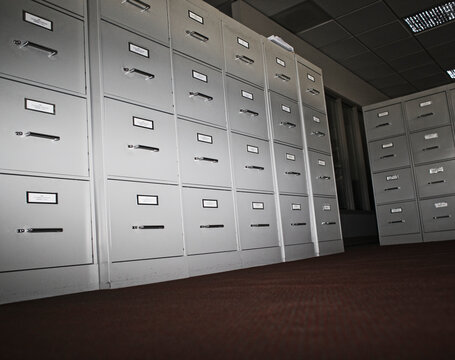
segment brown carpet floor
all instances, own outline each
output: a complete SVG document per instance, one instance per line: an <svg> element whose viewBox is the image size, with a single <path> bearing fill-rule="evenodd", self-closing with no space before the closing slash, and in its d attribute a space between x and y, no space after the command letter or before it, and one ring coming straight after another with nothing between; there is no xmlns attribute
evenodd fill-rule
<svg viewBox="0 0 455 360"><path fill-rule="evenodd" d="M363 359L455 359L455 241L387 247L369 246L350 249L343 254L137 287L77 294L0 306L0 320L1 358L60 359L71 358L90 359Z"/></svg>

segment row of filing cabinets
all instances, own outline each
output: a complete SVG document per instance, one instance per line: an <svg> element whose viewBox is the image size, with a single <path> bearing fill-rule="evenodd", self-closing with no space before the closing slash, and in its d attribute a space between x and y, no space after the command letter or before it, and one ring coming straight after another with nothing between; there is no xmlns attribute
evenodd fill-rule
<svg viewBox="0 0 455 360"><path fill-rule="evenodd" d="M453 238L455 227L453 220L455 206L453 196L455 192L455 139L453 129L454 110L453 105L455 90L446 86L382 103L369 106L364 109L366 134L369 142L369 152L380 237L383 244L391 244L407 242L443 240Z"/></svg>

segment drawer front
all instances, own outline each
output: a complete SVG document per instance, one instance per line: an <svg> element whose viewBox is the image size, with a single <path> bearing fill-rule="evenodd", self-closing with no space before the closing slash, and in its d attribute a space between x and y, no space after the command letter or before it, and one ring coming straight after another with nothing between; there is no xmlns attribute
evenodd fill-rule
<svg viewBox="0 0 455 360"><path fill-rule="evenodd" d="M406 102L406 109L408 124L410 131L423 129L436 126L449 124L450 120L447 101L445 93L440 93L424 97Z"/></svg>
<svg viewBox="0 0 455 360"><path fill-rule="evenodd" d="M264 86L264 68L262 52L262 46L260 38L257 34L235 22L234 24L228 23L223 23L223 30L224 44L226 59L226 72L247 80L262 87Z"/></svg>
<svg viewBox="0 0 455 360"><path fill-rule="evenodd" d="M233 204L232 193L229 191L183 188L183 205L185 236L186 247L188 255L218 252L233 251L237 250L237 244L235 230L234 209Z"/></svg>
<svg viewBox="0 0 455 360"><path fill-rule="evenodd" d="M83 16L84 14L84 0L42 0L45 2L52 4L70 11L76 14Z"/></svg>
<svg viewBox="0 0 455 360"><path fill-rule="evenodd" d="M397 137L373 142L369 144L369 153L370 163L372 171L380 171L400 167L404 167L410 165L408 147L405 136Z"/></svg>
<svg viewBox="0 0 455 360"><path fill-rule="evenodd" d="M178 55L174 55L175 85L177 114L196 119L221 126L226 127L224 96L222 76L221 72L215 70L206 66Z"/></svg>
<svg viewBox="0 0 455 360"><path fill-rule="evenodd" d="M311 237L311 225L310 220L308 198L306 197L280 195L280 200L281 218L283 231L284 243L286 245L293 245L312 242Z"/></svg>
<svg viewBox="0 0 455 360"><path fill-rule="evenodd" d="M455 193L455 160L450 161L435 163L428 165L419 166L415 167L416 182L420 197L424 197L437 196L446 194Z"/></svg>
<svg viewBox="0 0 455 360"><path fill-rule="evenodd" d="M177 0L170 0L170 12L171 34L173 46L175 50L179 51L217 67L221 69L223 65L223 51L221 37L221 22L217 13L213 10L200 7L187 1Z"/></svg>
<svg viewBox="0 0 455 360"><path fill-rule="evenodd" d="M249 249L269 247L279 246L277 227L277 223L274 196L272 195L244 193L237 193L237 203L239 227L239 236L242 249Z"/></svg>
<svg viewBox="0 0 455 360"><path fill-rule="evenodd" d="M376 140L382 138L398 135L405 133L401 104L396 104L365 112L364 117L366 135L368 141Z"/></svg>
<svg viewBox="0 0 455 360"><path fill-rule="evenodd" d="M161 180L177 181L177 156L174 117L168 114L129 104L109 99L105 99L105 148L106 170L109 175Z"/></svg>
<svg viewBox="0 0 455 360"><path fill-rule="evenodd" d="M226 89L228 118L232 130L253 135L264 139L268 139L267 120L264 91L232 78L226 77Z"/></svg>
<svg viewBox="0 0 455 360"><path fill-rule="evenodd" d="M0 15L0 51L2 58L0 65L0 72L41 83L85 94L84 26L83 22L62 13L28 0L17 0L13 2L2 0L0 4L2 11Z"/></svg>
<svg viewBox="0 0 455 360"><path fill-rule="evenodd" d="M269 142L236 134L232 134L232 148L234 172L237 189L259 190L266 191L273 191L273 186L270 151Z"/></svg>
<svg viewBox="0 0 455 360"><path fill-rule="evenodd" d="M451 126L444 127L420 132L411 135L411 143L414 159L414 163L419 164L419 163L436 161L448 158L455 157L455 149L454 138Z"/></svg>
<svg viewBox="0 0 455 360"><path fill-rule="evenodd" d="M102 47L104 79L104 89L106 93L136 102L148 105L164 111L173 112L171 85L170 53L168 48L103 21L101 25L102 39Z"/></svg>
<svg viewBox="0 0 455 360"><path fill-rule="evenodd" d="M455 215L455 196L451 196L451 197L423 200L419 202L421 211L423 227L425 232L442 231L447 230L451 230L455 229L455 223L454 219Z"/></svg>
<svg viewBox="0 0 455 360"><path fill-rule="evenodd" d="M372 176L375 199L377 204L388 202L392 202L406 200L410 200L415 198L415 193L413 185L413 176L409 167L405 169L402 169L393 171L378 173Z"/></svg>
<svg viewBox="0 0 455 360"><path fill-rule="evenodd" d="M182 233L180 199L178 186L140 183L112 180L108 182L111 241L111 260L115 262L175 256L183 256L183 237Z"/></svg>
<svg viewBox="0 0 455 360"><path fill-rule="evenodd" d="M315 71L299 63L298 62L299 79L302 101L303 103L312 107L324 113L326 113L324 94L324 89L321 75Z"/></svg>
<svg viewBox="0 0 455 360"><path fill-rule="evenodd" d="M0 168L21 171L28 171L79 176L88 176L87 112L85 99L71 96L11 81L0 79L0 114L1 120L0 142L6 151L0 151Z"/></svg>
<svg viewBox="0 0 455 360"><path fill-rule="evenodd" d="M330 141L330 137L328 123L326 115L322 114L304 106L304 123L305 131L306 135L307 147L313 149L329 153L331 152Z"/></svg>
<svg viewBox="0 0 455 360"><path fill-rule="evenodd" d="M270 97L274 139L282 142L301 147L302 145L302 131L299 111L297 103L294 102L280 95L270 92Z"/></svg>
<svg viewBox="0 0 455 360"><path fill-rule="evenodd" d="M340 220L339 216L338 205L336 199L314 198L315 213L317 232L319 242L324 241L328 241L332 240L341 239L340 226Z"/></svg>
<svg viewBox="0 0 455 360"><path fill-rule="evenodd" d="M167 13L167 7L166 0L100 0L101 13L101 17L109 20L131 29L144 35L165 43L169 42L168 22Z"/></svg>
<svg viewBox="0 0 455 360"><path fill-rule="evenodd" d="M416 202L412 202L395 204L383 205L377 207L377 218L379 233L382 236L401 235L411 233L420 233L420 222Z"/></svg>
<svg viewBox="0 0 455 360"><path fill-rule="evenodd" d="M181 176L182 182L188 184L207 185L231 187L231 182L228 144L226 131L182 120L178 120L178 126L180 157Z"/></svg>
<svg viewBox="0 0 455 360"><path fill-rule="evenodd" d="M296 68L294 54L286 51L273 43L266 41L265 46L265 50L267 66L267 73L270 89L297 101L298 100L297 93Z"/></svg>
<svg viewBox="0 0 455 360"><path fill-rule="evenodd" d="M2 225L0 229L0 271L9 271L51 267L76 265L93 263L92 252L89 183L85 181L64 180L56 179L20 176L0 175L0 188L8 190L0 192L0 216L2 220Z"/></svg>
<svg viewBox="0 0 455 360"><path fill-rule="evenodd" d="M303 151L298 149L278 144L274 144L275 157L276 161L276 168L279 192L282 193L286 193L307 194L307 187L305 169L305 165L303 157Z"/></svg>
<svg viewBox="0 0 455 360"><path fill-rule="evenodd" d="M313 152L309 151L308 153L309 157L310 164L309 164L311 176L312 187L314 195L315 194L336 196L336 189L334 176L333 161L331 156Z"/></svg>

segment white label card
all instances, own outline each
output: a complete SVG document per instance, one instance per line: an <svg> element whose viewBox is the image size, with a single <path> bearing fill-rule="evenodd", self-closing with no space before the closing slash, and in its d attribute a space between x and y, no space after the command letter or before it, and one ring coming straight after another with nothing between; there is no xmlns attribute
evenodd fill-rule
<svg viewBox="0 0 455 360"><path fill-rule="evenodd" d="M144 57L149 58L149 50L145 48L139 46L132 43L128 43L129 45L129 51Z"/></svg>
<svg viewBox="0 0 455 360"><path fill-rule="evenodd" d="M295 211L293 210L298 210L300 211L302 207L301 208L301 204L297 204L293 203L292 206L292 210Z"/></svg>
<svg viewBox="0 0 455 360"><path fill-rule="evenodd" d="M262 202L252 202L252 209L257 210L264 210L264 203Z"/></svg>
<svg viewBox="0 0 455 360"><path fill-rule="evenodd" d="M207 199L203 199L202 202L203 209L204 208L218 208L218 200Z"/></svg>
<svg viewBox="0 0 455 360"><path fill-rule="evenodd" d="M137 205L150 205L155 206L159 205L159 199L157 195L137 195Z"/></svg>
<svg viewBox="0 0 455 360"><path fill-rule="evenodd" d="M255 146L249 145L247 145L247 152L253 153L255 154L259 154L259 148Z"/></svg>
<svg viewBox="0 0 455 360"><path fill-rule="evenodd" d="M197 133L197 141L206 143L213 144L213 138L212 136L199 133Z"/></svg>
<svg viewBox="0 0 455 360"><path fill-rule="evenodd" d="M392 181L397 180L399 179L399 175L391 175L386 177L386 181Z"/></svg>
<svg viewBox="0 0 455 360"><path fill-rule="evenodd" d="M379 113L377 115L379 118L384 117L389 115L389 112L387 111Z"/></svg>
<svg viewBox="0 0 455 360"><path fill-rule="evenodd" d="M276 59L276 63L284 67L286 67L286 65L285 61L277 57Z"/></svg>
<svg viewBox="0 0 455 360"><path fill-rule="evenodd" d="M201 24L204 24L204 18L189 10L188 11L188 16L195 21Z"/></svg>
<svg viewBox="0 0 455 360"><path fill-rule="evenodd" d="M23 13L23 20L30 23L46 29L52 31L53 31L53 22L41 17L32 14L25 11Z"/></svg>
<svg viewBox="0 0 455 360"><path fill-rule="evenodd" d="M426 134L424 137L425 140L429 140L437 138L439 138L439 137L438 133L433 133L431 134Z"/></svg>
<svg viewBox="0 0 455 360"><path fill-rule="evenodd" d="M295 161L296 160L296 156L293 154L286 153L286 159L291 161Z"/></svg>
<svg viewBox="0 0 455 360"><path fill-rule="evenodd" d="M388 144L384 144L382 145L382 149L392 148L394 145L393 143L386 143Z"/></svg>
<svg viewBox="0 0 455 360"><path fill-rule="evenodd" d="M244 47L249 49L249 42L246 42L248 41L242 39L239 37L237 37L237 43Z"/></svg>
<svg viewBox="0 0 455 360"><path fill-rule="evenodd" d="M402 213L403 211L403 209L401 208L391 208L390 211L392 214L398 213Z"/></svg>
<svg viewBox="0 0 455 360"><path fill-rule="evenodd" d="M252 93L242 90L241 93L242 97L246 98L250 100L253 100L254 99L254 95Z"/></svg>
<svg viewBox="0 0 455 360"><path fill-rule="evenodd" d="M430 174L436 174L442 172L444 172L444 167L441 167L437 168L430 168L429 171Z"/></svg>
<svg viewBox="0 0 455 360"><path fill-rule="evenodd" d="M289 113L291 113L291 108L285 105L281 105L282 112L283 111Z"/></svg>
<svg viewBox="0 0 455 360"><path fill-rule="evenodd" d="M25 101L25 109L45 113L55 115L55 105L53 104L41 102L26 98Z"/></svg>
<svg viewBox="0 0 455 360"><path fill-rule="evenodd" d="M326 166L326 161L319 159L318 160L318 165L322 166Z"/></svg>
<svg viewBox="0 0 455 360"><path fill-rule="evenodd" d="M315 82L315 77L310 74L307 74L307 77L310 81Z"/></svg>
<svg viewBox="0 0 455 360"><path fill-rule="evenodd" d="M35 192L31 192L27 191L26 196L27 203L34 204L58 204L58 193L53 193Z"/></svg>
<svg viewBox="0 0 455 360"><path fill-rule="evenodd" d="M434 204L435 208L443 208L448 207L448 203L446 202L438 202L440 203L436 203Z"/></svg>
<svg viewBox="0 0 455 360"><path fill-rule="evenodd" d="M208 81L208 76L204 74L198 72L194 70L192 72L192 77L199 80L207 83Z"/></svg>
<svg viewBox="0 0 455 360"><path fill-rule="evenodd" d="M327 205L323 205L323 211L330 211L331 209L331 205L325 204Z"/></svg>
<svg viewBox="0 0 455 360"><path fill-rule="evenodd" d="M317 123L320 123L321 122L320 118L319 118L315 116L313 116L313 121Z"/></svg>
<svg viewBox="0 0 455 360"><path fill-rule="evenodd" d="M420 103L419 107L420 105L420 107L424 107L428 106L432 104L432 101L428 101Z"/></svg>
<svg viewBox="0 0 455 360"><path fill-rule="evenodd" d="M154 121L141 118L133 116L133 126L154 130Z"/></svg>

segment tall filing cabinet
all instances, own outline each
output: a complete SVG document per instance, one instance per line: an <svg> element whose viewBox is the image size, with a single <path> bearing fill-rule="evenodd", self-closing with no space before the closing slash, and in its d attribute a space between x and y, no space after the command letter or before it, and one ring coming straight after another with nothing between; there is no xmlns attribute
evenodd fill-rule
<svg viewBox="0 0 455 360"><path fill-rule="evenodd" d="M455 234L455 226L453 220L453 195L455 191L454 173L455 169L455 153L453 127L453 111L449 106L452 87L446 86L373 105L364 108L367 137L369 141L369 150L380 238L382 245L410 242L431 241L452 239Z"/></svg>

